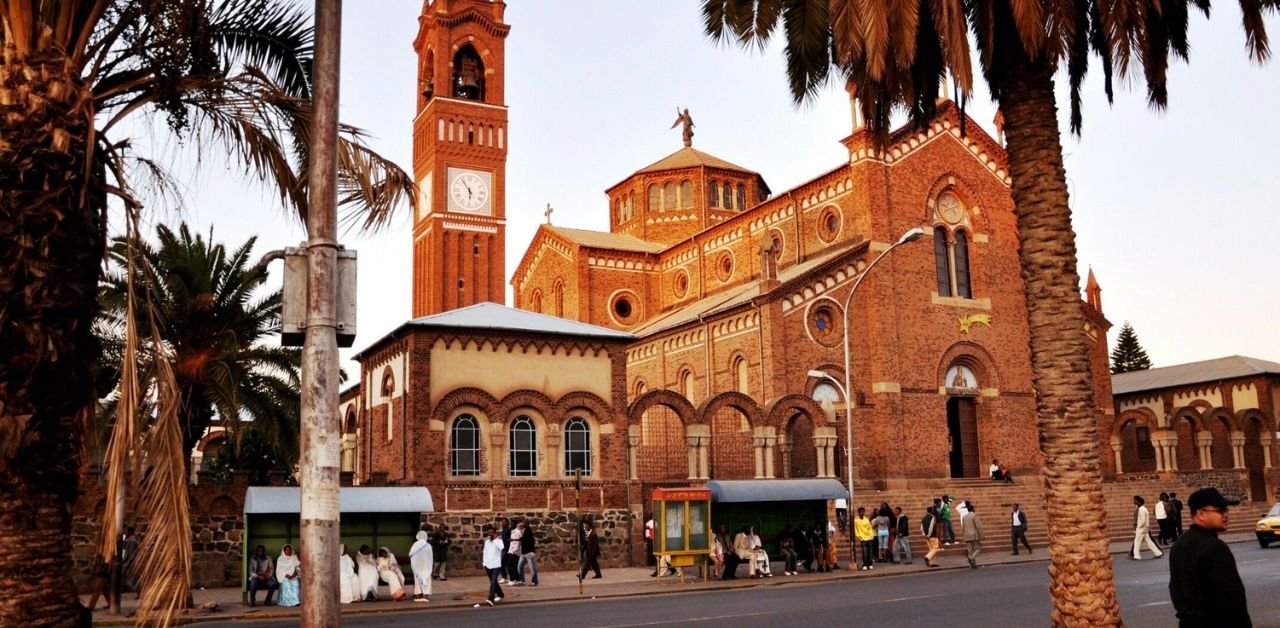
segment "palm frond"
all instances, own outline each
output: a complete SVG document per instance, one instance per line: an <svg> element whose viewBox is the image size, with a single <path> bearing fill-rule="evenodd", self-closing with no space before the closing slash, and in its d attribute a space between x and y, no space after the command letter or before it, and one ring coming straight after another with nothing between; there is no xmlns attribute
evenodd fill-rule
<svg viewBox="0 0 1280 628"><path fill-rule="evenodd" d="M264 69L271 78L273 83L292 96L303 99L311 99L311 67L314 50L314 27L308 14L299 4L255 0L221 3L214 11L210 19L210 30L214 43L222 54L224 66L236 64Z"/></svg>

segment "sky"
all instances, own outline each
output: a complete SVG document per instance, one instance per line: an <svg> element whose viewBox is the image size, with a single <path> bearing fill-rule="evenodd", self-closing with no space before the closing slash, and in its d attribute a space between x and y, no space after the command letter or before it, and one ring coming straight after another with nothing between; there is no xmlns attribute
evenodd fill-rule
<svg viewBox="0 0 1280 628"><path fill-rule="evenodd" d="M1280 64L1253 64L1246 55L1237 6L1222 1L1211 19L1192 17L1190 64L1178 61L1171 67L1168 111L1149 109L1142 84L1119 85L1115 105L1108 106L1096 71L1086 85L1084 135L1068 135L1064 108L1060 115L1082 281L1091 266L1102 288L1105 315L1113 322L1112 345L1123 322L1130 321L1156 367L1239 354L1280 362L1280 301L1276 151L1280 143ZM697 1L509 0L505 99L509 110L506 267L509 278L551 203L554 225L607 231L606 188L681 147L680 128L670 129L678 108L688 108L696 124L694 147L761 173L774 191L789 189L841 164L848 154L839 141L851 131L850 103L842 85L831 84L812 102L796 107L788 94L781 44L775 42L762 51L715 43L703 34ZM347 0L342 20L341 119L366 130L373 148L409 170L416 86L414 40L422 0ZM173 224L183 220L233 247L256 235L255 255L305 240L305 231L269 193L208 160L178 170L185 183L183 210L154 211L148 219ZM410 319L410 213L407 205L390 227L376 234L346 233L341 242L359 253L358 336L342 367L353 377L359 370L349 357ZM981 85L968 110L973 120L993 134L994 105ZM1280 19L1266 21L1273 38L1280 37ZM176 164L193 161L174 147Z"/></svg>

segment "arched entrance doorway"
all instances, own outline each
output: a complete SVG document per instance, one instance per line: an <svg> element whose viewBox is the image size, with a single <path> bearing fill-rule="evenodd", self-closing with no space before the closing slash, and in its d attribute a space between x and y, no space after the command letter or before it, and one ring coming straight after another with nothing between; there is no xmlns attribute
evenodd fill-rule
<svg viewBox="0 0 1280 628"><path fill-rule="evenodd" d="M1130 419L1123 424L1120 433L1122 448L1121 454L1122 468L1124 472L1148 472L1156 470L1156 458L1155 449L1152 443L1150 429L1148 425L1137 419Z"/></svg>
<svg viewBox="0 0 1280 628"><path fill-rule="evenodd" d="M978 441L977 416L977 397L980 389L975 375L968 367L961 365L953 365L948 371L946 377L946 388L949 394L946 405L949 449L949 465L951 477L981 477Z"/></svg>
<svg viewBox="0 0 1280 628"><path fill-rule="evenodd" d="M1261 418L1257 416L1250 416L1245 418L1243 426L1245 439L1243 451L1244 457L1244 463L1247 469L1251 500L1263 502L1269 501L1266 490L1264 446L1261 437L1264 430Z"/></svg>

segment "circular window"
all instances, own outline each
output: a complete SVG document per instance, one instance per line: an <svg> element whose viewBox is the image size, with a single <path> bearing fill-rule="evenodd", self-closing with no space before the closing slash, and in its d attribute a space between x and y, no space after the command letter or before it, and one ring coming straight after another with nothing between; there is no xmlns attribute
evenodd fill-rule
<svg viewBox="0 0 1280 628"><path fill-rule="evenodd" d="M724 252L717 258L716 265L717 276L722 282L727 281L732 277L734 269L734 262L732 254L728 252Z"/></svg>
<svg viewBox="0 0 1280 628"><path fill-rule="evenodd" d="M841 340L840 321L831 307L822 306L813 309L809 316L809 325L811 336L820 343L829 346L837 346Z"/></svg>
<svg viewBox="0 0 1280 628"><path fill-rule="evenodd" d="M620 290L614 294L611 299L609 311L615 322L623 326L630 326L638 323L641 316L640 310L641 302L635 294L625 290Z"/></svg>
<svg viewBox="0 0 1280 628"><path fill-rule="evenodd" d="M828 207L821 215L819 225L819 234L822 239L829 242L835 239L840 232L841 224L841 217L839 212L834 208Z"/></svg>
<svg viewBox="0 0 1280 628"><path fill-rule="evenodd" d="M673 285L673 290L676 297L683 297L688 293L689 285L689 278L687 272L680 270L676 276Z"/></svg>

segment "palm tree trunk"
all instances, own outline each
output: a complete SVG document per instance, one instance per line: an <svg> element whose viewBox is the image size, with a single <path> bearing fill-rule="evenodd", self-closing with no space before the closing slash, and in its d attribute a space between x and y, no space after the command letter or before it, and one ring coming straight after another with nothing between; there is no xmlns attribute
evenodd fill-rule
<svg viewBox="0 0 1280 628"><path fill-rule="evenodd" d="M1052 624L1056 626L1113 626L1121 623L1104 520L1105 510L1096 433L1098 407L1093 398L1076 256L1051 69L1045 62L1021 62L1011 69L1000 104L1004 117L1030 330L1033 380L1037 396L1038 423L1046 484L1051 565Z"/></svg>
<svg viewBox="0 0 1280 628"><path fill-rule="evenodd" d="M82 83L66 69L73 65L50 44L46 33L41 43L47 45L23 57L9 44L0 53L0 201L0 312L0 345L5 353L0 367L0 546L0 626L74 625L80 612L71 577L71 507L76 497L86 411L94 401L91 375L98 348L90 327L97 308L97 286L105 242L102 193L89 191L90 100Z"/></svg>

